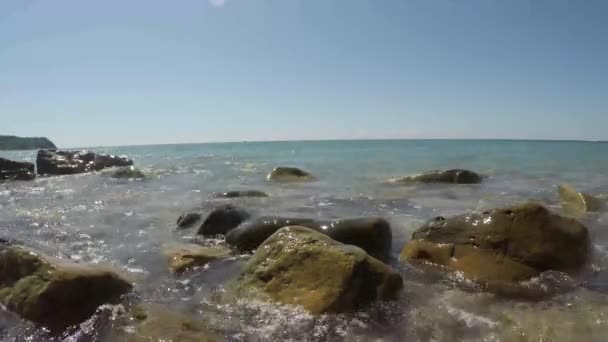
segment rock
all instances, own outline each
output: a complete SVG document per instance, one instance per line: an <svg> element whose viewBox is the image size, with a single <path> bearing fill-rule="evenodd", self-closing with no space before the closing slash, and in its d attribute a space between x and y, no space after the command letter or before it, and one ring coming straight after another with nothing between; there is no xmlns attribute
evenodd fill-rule
<svg viewBox="0 0 608 342"><path fill-rule="evenodd" d="M253 190L246 190L244 191L230 191L217 193L213 193L209 198L222 199L240 198L247 197L270 197L265 193L261 191Z"/></svg>
<svg viewBox="0 0 608 342"><path fill-rule="evenodd" d="M202 322L198 322L184 314L176 312L157 304L151 304L150 303L137 305L131 312L127 321L122 323L129 326L129 329L115 330L110 337L109 341L126 342L172 341L177 342L216 342L223 341L222 338L206 330L203 326Z"/></svg>
<svg viewBox="0 0 608 342"><path fill-rule="evenodd" d="M281 228L264 242L245 266L237 282L237 294L245 298L254 298L283 304L298 305L315 314L330 312L349 312L355 310L361 305L376 300L394 299L403 286L401 276L384 263L370 256L358 247L342 244L325 235L308 228L297 226Z"/></svg>
<svg viewBox="0 0 608 342"><path fill-rule="evenodd" d="M109 155L96 154L92 152L80 151L68 151L46 150L39 150L37 157L37 173L43 175L61 175L85 173L95 171L99 171L105 168L112 167L121 167L133 165L133 162L125 157Z"/></svg>
<svg viewBox="0 0 608 342"><path fill-rule="evenodd" d="M226 258L231 255L231 250L228 248L220 246L206 247L194 244L169 244L162 247L163 253L169 260L169 265L171 270L176 273L180 273L190 268L198 266L203 266L212 261Z"/></svg>
<svg viewBox="0 0 608 342"><path fill-rule="evenodd" d="M143 171L133 166L128 166L124 167L121 167L111 171L110 173L110 177L112 178L123 179L141 179L146 178L146 176Z"/></svg>
<svg viewBox="0 0 608 342"><path fill-rule="evenodd" d="M496 209L479 214L465 214L446 219L439 217L414 232L411 241L407 243L401 253L401 260L421 259L444 266L450 269L463 272L466 277L482 281L500 281L515 282L531 278L546 270L554 270L567 272L574 271L581 267L587 259L590 247L588 231L586 227L574 219L562 217L537 204L530 203L508 208Z"/></svg>
<svg viewBox="0 0 608 342"><path fill-rule="evenodd" d="M392 236L390 224L382 218L362 218L341 220L333 222L325 222L304 218L266 217L261 217L255 220L235 228L226 235L226 242L241 250L249 251L258 248L264 241L281 228L292 225L303 226L327 235L333 239L346 244L351 244L361 248L378 259L386 260L390 252L392 241Z"/></svg>
<svg viewBox="0 0 608 342"><path fill-rule="evenodd" d="M91 316L101 304L114 302L122 295L130 291L132 287L131 283L111 269L98 266L77 264L66 262L37 253L27 248L16 246L1 247L0 256L0 303L10 310L31 321L44 325L53 330L62 330L67 327L82 322Z"/></svg>
<svg viewBox="0 0 608 342"><path fill-rule="evenodd" d="M410 176L395 180L396 183L444 183L467 184L472 184L481 183L482 177L473 171L457 169L450 169L452 170L440 171L436 170L427 172L416 176Z"/></svg>
<svg viewBox="0 0 608 342"><path fill-rule="evenodd" d="M176 224L177 224L178 228L187 228L193 225L200 220L201 220L201 216L199 213L193 212L189 212L184 214L179 217Z"/></svg>
<svg viewBox="0 0 608 342"><path fill-rule="evenodd" d="M564 209L568 212L575 215L580 215L589 212L599 211L603 206L603 202L599 199L587 193L578 192L572 187L568 185L560 185L558 189L560 200Z"/></svg>
<svg viewBox="0 0 608 342"><path fill-rule="evenodd" d="M0 182L15 180L27 181L35 179L35 172L33 163L22 162L18 162L2 158L0 158Z"/></svg>
<svg viewBox="0 0 608 342"><path fill-rule="evenodd" d="M271 181L284 182L305 182L314 180L314 177L309 173L300 169L292 167L276 167L267 175L267 180Z"/></svg>
<svg viewBox="0 0 608 342"><path fill-rule="evenodd" d="M238 226L249 218L250 214L243 210L231 205L223 205L213 210L207 217L199 229L197 234L206 236L223 235L227 233Z"/></svg>

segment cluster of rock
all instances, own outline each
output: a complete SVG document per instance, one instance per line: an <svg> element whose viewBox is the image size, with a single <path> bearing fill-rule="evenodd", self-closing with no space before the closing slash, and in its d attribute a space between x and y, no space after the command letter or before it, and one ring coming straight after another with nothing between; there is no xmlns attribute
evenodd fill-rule
<svg viewBox="0 0 608 342"><path fill-rule="evenodd" d="M145 176L140 170L133 167L133 161L123 156L107 155L84 151L39 150L37 154L36 165L36 173L34 164L26 162L18 162L0 158L0 182L12 180L33 180L37 174L47 176L79 174L102 170L108 168L117 168L109 175L114 178L144 178Z"/></svg>

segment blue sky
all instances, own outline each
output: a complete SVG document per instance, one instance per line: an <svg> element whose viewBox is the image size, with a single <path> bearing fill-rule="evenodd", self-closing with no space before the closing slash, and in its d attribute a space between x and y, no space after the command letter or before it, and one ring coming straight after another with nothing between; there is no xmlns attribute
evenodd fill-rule
<svg viewBox="0 0 608 342"><path fill-rule="evenodd" d="M0 13L0 134L47 136L63 147L219 141L375 138L477 138L608 139L608 1L524 0L267 0L97 0L1 0Z"/></svg>

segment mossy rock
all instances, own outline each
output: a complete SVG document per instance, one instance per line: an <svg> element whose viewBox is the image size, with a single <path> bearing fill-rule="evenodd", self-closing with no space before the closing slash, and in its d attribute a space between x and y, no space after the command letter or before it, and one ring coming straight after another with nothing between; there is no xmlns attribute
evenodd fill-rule
<svg viewBox="0 0 608 342"><path fill-rule="evenodd" d="M125 166L127 167L122 167L109 171L109 175L111 178L122 179L142 179L146 178L146 174L141 170L132 166Z"/></svg>
<svg viewBox="0 0 608 342"><path fill-rule="evenodd" d="M587 228L575 219L559 216L538 204L528 203L523 205L487 211L482 213L466 214L446 219L440 217L428 223L413 233L411 241L407 243L400 255L401 261L421 259L462 272L469 278L485 281L519 281L531 278L546 270L553 270L571 272L578 270L587 260L590 248L589 235Z"/></svg>
<svg viewBox="0 0 608 342"><path fill-rule="evenodd" d="M237 293L244 298L253 298L283 304L300 306L314 314L333 312L350 312L357 309L360 305L376 300L389 300L395 298L403 285L401 276L384 263L370 256L358 247L343 244L309 228L297 226L281 228L264 242L245 266L237 282Z"/></svg>
<svg viewBox="0 0 608 342"><path fill-rule="evenodd" d="M409 176L398 179L392 180L392 182L399 183L442 183L465 184L474 184L481 183L482 177L478 174L472 171L460 169L451 169L443 171L437 170L427 172L414 176Z"/></svg>
<svg viewBox="0 0 608 342"><path fill-rule="evenodd" d="M101 304L112 303L118 300L120 296L130 291L132 287L131 283L111 269L99 266L77 264L66 262L37 253L27 248L16 246L10 246L0 249L0 302L8 309L18 314L26 319L46 326L53 330L61 330L69 326L82 322L92 315Z"/></svg>
<svg viewBox="0 0 608 342"><path fill-rule="evenodd" d="M571 185L562 185L558 187L559 196L563 207L567 213L575 216L579 216L589 212L595 212L601 210L604 205L603 201L587 193L577 192Z"/></svg>
<svg viewBox="0 0 608 342"><path fill-rule="evenodd" d="M308 182L316 179L308 172L298 168L292 167L276 167L267 175L267 180L271 181L282 182Z"/></svg>
<svg viewBox="0 0 608 342"><path fill-rule="evenodd" d="M184 314L173 311L161 305L155 304L141 304L133 308L129 316L128 322L121 322L125 325L129 325L130 329L115 329L110 337L110 341L123 342L175 341L184 342L217 342L224 341L223 338L207 330L202 323Z"/></svg>
<svg viewBox="0 0 608 342"><path fill-rule="evenodd" d="M162 247L162 252L168 259L170 269L176 273L180 273L197 266L203 266L213 261L223 259L229 257L231 254L231 250L226 247L218 246L206 247L194 244L167 244Z"/></svg>

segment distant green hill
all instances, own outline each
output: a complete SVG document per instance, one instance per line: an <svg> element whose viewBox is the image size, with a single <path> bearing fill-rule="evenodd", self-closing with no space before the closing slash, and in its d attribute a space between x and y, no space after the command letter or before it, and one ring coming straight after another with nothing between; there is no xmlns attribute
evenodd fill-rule
<svg viewBox="0 0 608 342"><path fill-rule="evenodd" d="M34 137L30 138L11 136L6 136L0 135L0 150L30 150L39 149L56 148L55 144L48 139L44 137Z"/></svg>

